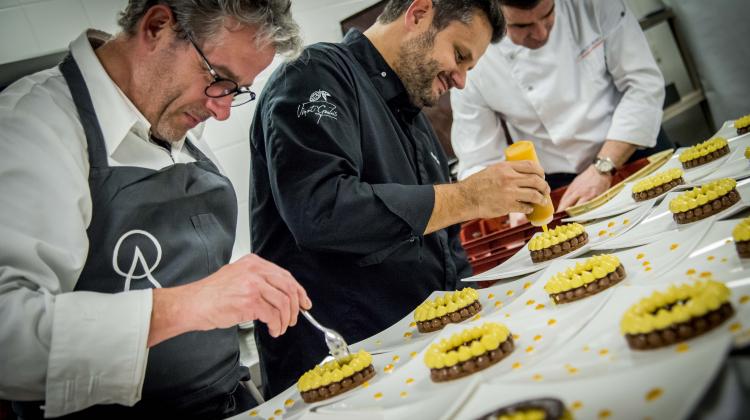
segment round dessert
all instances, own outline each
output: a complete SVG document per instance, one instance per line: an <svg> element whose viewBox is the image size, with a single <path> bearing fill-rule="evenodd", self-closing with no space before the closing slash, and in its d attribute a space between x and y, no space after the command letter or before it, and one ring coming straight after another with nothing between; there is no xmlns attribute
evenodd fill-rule
<svg viewBox="0 0 750 420"><path fill-rule="evenodd" d="M750 258L750 217L741 220L739 224L735 226L732 233L736 248L738 253L741 258Z"/></svg>
<svg viewBox="0 0 750 420"><path fill-rule="evenodd" d="M572 419L572 415L566 408L563 402L556 398L538 398L536 399L526 400L502 407L480 417L476 420L568 420Z"/></svg>
<svg viewBox="0 0 750 420"><path fill-rule="evenodd" d="M750 115L746 115L739 118L734 122L734 126L738 135L746 134L746 133L750 132Z"/></svg>
<svg viewBox="0 0 750 420"><path fill-rule="evenodd" d="M729 300L730 291L725 284L715 281L699 282L692 284L685 284L678 286L670 286L665 293L656 291L649 297L643 299L628 309L621 320L621 330L630 348L637 350L646 350L660 348L698 336L716 327L733 315L734 310Z"/></svg>
<svg viewBox="0 0 750 420"><path fill-rule="evenodd" d="M375 370L372 364L372 355L361 349L358 353L354 353L341 360L333 360L317 366L303 374L296 384L304 402L311 403L321 401L346 392L358 386L375 375Z"/></svg>
<svg viewBox="0 0 750 420"><path fill-rule="evenodd" d="M726 139L721 137L715 137L693 146L680 154L679 159L682 164L683 168L688 169L696 167L710 162L728 154L730 150Z"/></svg>
<svg viewBox="0 0 750 420"><path fill-rule="evenodd" d="M667 192L676 186L684 183L682 170L678 168L674 168L659 173L644 179L636 183L632 189L632 198L637 202L644 201L661 195Z"/></svg>
<svg viewBox="0 0 750 420"><path fill-rule="evenodd" d="M674 220L679 224L684 224L694 222L716 214L727 208L732 206L740 200L740 196L736 188L736 181L730 178L726 178L709 182L693 189L683 193L670 201L669 208L673 215Z"/></svg>
<svg viewBox="0 0 750 420"><path fill-rule="evenodd" d="M430 345L424 356L424 362L430 370L430 375L433 382L443 382L463 377L486 368L500 361L514 350L513 338L506 326L500 323L488 322L478 327L468 328L436 343Z"/></svg>
<svg viewBox="0 0 750 420"><path fill-rule="evenodd" d="M583 262L579 262L565 271L556 274L548 280L544 288L552 300L557 304L567 303L582 299L600 292L622 281L626 276L625 270L617 256L610 254L604 254L591 257Z"/></svg>
<svg viewBox="0 0 750 420"><path fill-rule="evenodd" d="M450 323L459 323L470 318L481 311L482 307L480 302L478 293L473 288L464 288L463 290L447 293L432 300L429 300L419 305L414 312L414 317L419 332L424 333L433 332L441 329L446 325Z"/></svg>
<svg viewBox="0 0 750 420"><path fill-rule="evenodd" d="M550 260L569 253L585 245L588 241L588 235L585 231L583 226L577 223L561 225L551 230L542 233L531 239L528 245L530 252L532 261L536 263Z"/></svg>

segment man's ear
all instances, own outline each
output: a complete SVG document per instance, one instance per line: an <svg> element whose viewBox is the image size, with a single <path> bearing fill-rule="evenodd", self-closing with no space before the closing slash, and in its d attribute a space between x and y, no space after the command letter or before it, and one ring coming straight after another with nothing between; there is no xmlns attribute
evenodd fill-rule
<svg viewBox="0 0 750 420"><path fill-rule="evenodd" d="M146 45L149 51L153 51L162 42L166 39L171 40L174 35L173 27L175 24L173 14L171 8L162 4L150 7L139 22L136 35L143 44Z"/></svg>
<svg viewBox="0 0 750 420"><path fill-rule="evenodd" d="M432 24L432 20L434 13L433 4L433 0L414 0L407 10L404 15L404 22L406 30L410 32L423 32Z"/></svg>

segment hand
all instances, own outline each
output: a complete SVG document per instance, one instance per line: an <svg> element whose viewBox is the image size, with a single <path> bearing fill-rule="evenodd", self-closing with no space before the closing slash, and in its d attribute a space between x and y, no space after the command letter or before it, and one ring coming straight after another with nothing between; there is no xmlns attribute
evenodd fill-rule
<svg viewBox="0 0 750 420"><path fill-rule="evenodd" d="M527 214L531 212L534 204L545 205L545 195L549 194L550 188L544 180L544 172L539 164L531 161L509 161L495 164L478 173L473 175L462 182L464 188L463 192L468 201L472 203L476 212L473 217L484 218L492 218L514 212Z"/></svg>
<svg viewBox="0 0 750 420"><path fill-rule="evenodd" d="M603 174L596 170L593 166L589 166L585 171L578 175L568 187L560 202L557 211L561 211L565 209L591 200L605 191L611 186L612 180L612 175L607 174Z"/></svg>
<svg viewBox="0 0 750 420"><path fill-rule="evenodd" d="M282 334L291 326L296 325L300 307L307 309L311 308L311 303L305 291L289 272L272 263L253 254L249 254L235 262L224 266L215 273L199 281L185 286L191 289L189 298L192 303L191 312L201 320L200 330L231 327L245 321L260 320L268 325L269 332L274 338Z"/></svg>

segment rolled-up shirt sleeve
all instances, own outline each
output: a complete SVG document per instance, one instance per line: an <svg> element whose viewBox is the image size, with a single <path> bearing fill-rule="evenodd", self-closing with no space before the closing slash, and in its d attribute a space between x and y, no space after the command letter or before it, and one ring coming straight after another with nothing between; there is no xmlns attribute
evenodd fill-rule
<svg viewBox="0 0 750 420"><path fill-rule="evenodd" d="M86 260L88 248L86 231L91 215L91 202L88 184L88 165L85 146L72 102L63 104L63 109L54 104L66 98L40 99L48 93L15 96L17 89L0 101L0 204L0 347L3 355L0 359L0 399L23 401L44 401L46 417L64 415L96 404L109 403L132 405L140 399L148 351L147 346L152 300L151 290L111 294L74 291L76 282Z"/></svg>
<svg viewBox="0 0 750 420"><path fill-rule="evenodd" d="M261 105L262 138L252 136L253 147L262 151L272 195L281 216L299 246L318 251L335 251L366 255L381 252L400 242L414 240L423 233L431 216L434 204L434 187L430 185L407 185L388 182L367 182L363 180L366 171L364 150L373 148L372 139L360 132L359 120L368 116L361 115L352 81L331 62L312 55L306 62L287 66L283 76L263 94L270 99ZM398 141L397 139L381 138L374 141Z"/></svg>
<svg viewBox="0 0 750 420"><path fill-rule="evenodd" d="M608 131L607 139L624 141L642 147L654 147L661 123L664 98L664 79L654 59L645 36L636 19L621 0L616 1L594 1L598 22L605 41L604 45L606 64L617 89L623 94L614 112L611 125Z"/></svg>
<svg viewBox="0 0 750 420"><path fill-rule="evenodd" d="M481 80L481 73L471 73L464 89L460 90L455 89L451 90L450 95L453 118L451 129L451 141L454 152L458 160L458 179L462 180L492 164L503 160L504 149L507 145L503 128L497 113L486 104L479 85ZM480 68L473 71L480 72Z"/></svg>

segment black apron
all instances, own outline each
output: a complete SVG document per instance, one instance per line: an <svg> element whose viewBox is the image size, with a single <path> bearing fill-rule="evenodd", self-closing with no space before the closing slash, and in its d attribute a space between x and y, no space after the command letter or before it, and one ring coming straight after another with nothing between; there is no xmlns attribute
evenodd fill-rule
<svg viewBox="0 0 750 420"><path fill-rule="evenodd" d="M59 66L68 84L87 138L90 167L89 183L92 200L92 219L87 231L90 246L86 262L74 290L114 293L137 289L178 286L198 280L216 271L229 261L234 240L237 212L236 197L231 183L203 153L187 139L185 145L197 162L174 165L158 170L135 167L110 167L102 133L86 84L74 59L69 54ZM239 364L238 331L237 327L182 334L152 347L149 352L141 400L133 407L118 405L98 405L64 418L151 418L155 413L165 417L196 418L223 418L250 409L254 402L239 381L249 379L248 369ZM40 417L39 403L13 403L24 419Z"/></svg>

